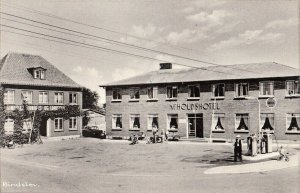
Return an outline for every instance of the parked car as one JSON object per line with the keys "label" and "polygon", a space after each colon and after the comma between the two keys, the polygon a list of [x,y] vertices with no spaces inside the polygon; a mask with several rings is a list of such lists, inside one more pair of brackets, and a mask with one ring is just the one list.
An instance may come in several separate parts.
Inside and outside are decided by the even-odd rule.
{"label": "parked car", "polygon": [[106,138],[106,134],[104,130],[102,130],[97,126],[85,126],[83,130],[82,131],[82,135],[85,137],[92,137],[97,138],[104,139]]}

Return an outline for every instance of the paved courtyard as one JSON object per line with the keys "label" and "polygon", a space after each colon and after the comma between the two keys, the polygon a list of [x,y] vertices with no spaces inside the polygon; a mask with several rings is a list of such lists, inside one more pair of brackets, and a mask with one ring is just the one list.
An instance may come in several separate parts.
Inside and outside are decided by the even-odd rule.
{"label": "paved courtyard", "polygon": [[[101,192],[105,193],[114,192],[131,192],[135,193],[146,192],[178,192],[182,193],[195,192],[272,192],[299,192],[300,171],[298,165],[282,169],[260,172],[237,174],[228,174],[224,173],[214,174],[204,174],[210,169],[221,166],[232,166],[242,164],[232,162],[232,144],[216,144],[171,142],[162,144],[148,144],[142,143],[130,146],[128,141],[113,141],[88,138],[54,141],[47,141],[41,145],[27,145],[23,147],[10,150],[1,148],[1,192],[50,192],[54,193],[67,192]],[[289,151],[294,154],[300,150],[299,146],[290,146]],[[244,161],[246,168],[251,161]]]}

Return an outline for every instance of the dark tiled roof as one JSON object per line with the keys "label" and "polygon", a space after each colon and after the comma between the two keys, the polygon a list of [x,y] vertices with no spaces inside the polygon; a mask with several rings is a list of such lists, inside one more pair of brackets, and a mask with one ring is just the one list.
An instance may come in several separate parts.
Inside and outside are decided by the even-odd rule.
{"label": "dark tiled roof", "polygon": [[[61,87],[80,88],[81,86],[75,82],[54,66],[42,57],[37,55],[32,55],[17,53],[10,53],[3,57],[0,63],[0,84],[26,85],[39,86],[50,86]],[[37,68],[39,67],[46,69],[45,80],[38,79],[34,79],[32,75],[28,69]]]}
{"label": "dark tiled roof", "polygon": [[165,83],[186,82],[190,82],[222,80],[231,80],[254,79],[265,78],[288,77],[299,76],[299,69],[294,68],[284,65],[273,62],[269,62],[265,63],[239,64],[234,65],[222,66],[215,66],[198,69],[193,68],[177,69],[163,70],[155,71],[144,74],[126,79],[115,82],[109,83],[101,86],[105,87],[108,86],[134,85],[149,84]]}

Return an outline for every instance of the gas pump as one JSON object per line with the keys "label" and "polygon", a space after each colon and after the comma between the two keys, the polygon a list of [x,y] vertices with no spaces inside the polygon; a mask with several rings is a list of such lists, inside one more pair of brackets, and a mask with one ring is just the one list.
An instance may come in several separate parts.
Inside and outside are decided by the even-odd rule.
{"label": "gas pump", "polygon": [[253,143],[252,138],[250,135],[248,138],[247,136],[247,146],[248,150],[247,155],[253,156],[252,155],[252,141]]}
{"label": "gas pump", "polygon": [[266,141],[267,143],[266,138],[262,137],[261,139],[260,150],[261,154],[263,154],[267,153],[266,150]]}
{"label": "gas pump", "polygon": [[254,134],[252,134],[252,156],[256,156],[257,154],[257,136]]}
{"label": "gas pump", "polygon": [[266,153],[271,153],[272,151],[272,134],[267,132],[264,132],[263,134],[263,138],[264,138],[266,142],[265,147],[266,145]]}
{"label": "gas pump", "polygon": [[255,134],[251,134],[247,139],[248,153],[248,155],[252,156],[256,156],[257,154],[257,138]]}

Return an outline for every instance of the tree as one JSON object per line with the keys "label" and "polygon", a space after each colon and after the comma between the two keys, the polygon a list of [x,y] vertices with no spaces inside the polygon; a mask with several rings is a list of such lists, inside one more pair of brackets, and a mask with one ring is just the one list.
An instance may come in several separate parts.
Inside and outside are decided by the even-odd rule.
{"label": "tree", "polygon": [[97,106],[97,104],[99,97],[98,93],[94,91],[92,91],[88,88],[84,87],[83,90],[82,95],[83,93],[83,107],[84,109],[88,108],[91,109],[95,109]]}

